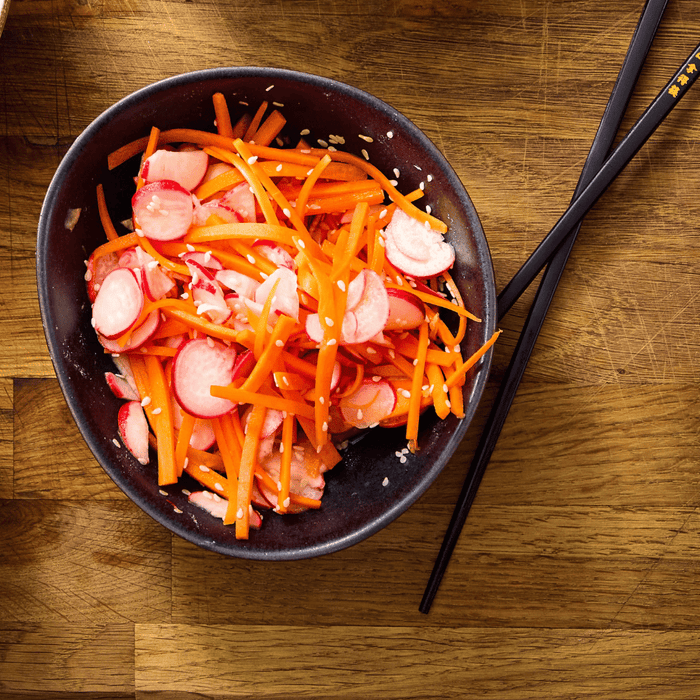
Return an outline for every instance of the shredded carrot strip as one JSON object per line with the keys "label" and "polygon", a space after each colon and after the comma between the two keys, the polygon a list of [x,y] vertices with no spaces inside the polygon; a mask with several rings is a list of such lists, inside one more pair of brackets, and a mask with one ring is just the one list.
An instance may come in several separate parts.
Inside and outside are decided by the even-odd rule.
{"label": "shredded carrot strip", "polygon": [[138,244],[139,237],[134,231],[109,241],[96,248],[92,255],[95,260],[101,256],[127,249]]}
{"label": "shredded carrot strip", "polygon": [[204,486],[214,493],[216,497],[222,497],[230,500],[232,490],[229,481],[226,477],[214,470],[206,464],[190,459],[184,470],[184,471],[198,481]]}
{"label": "shredded carrot strip", "polygon": [[256,329],[255,340],[253,349],[256,360],[259,360],[263,352],[266,342],[268,333],[267,330],[273,301],[276,290],[279,283],[279,278],[274,284],[262,308]]}
{"label": "shredded carrot strip", "polygon": [[240,389],[250,392],[256,392],[276,367],[290,333],[296,325],[295,319],[285,315],[281,315],[275,324],[268,343],[260,355],[254,367]]}
{"label": "shredded carrot strip", "polygon": [[439,418],[444,419],[450,414],[450,406],[447,389],[443,373],[440,367],[434,363],[426,362],[425,369],[425,373],[429,384],[430,392],[435,410]]}
{"label": "shredded carrot strip", "polygon": [[211,395],[228,399],[236,403],[259,405],[265,406],[267,408],[283,411],[307,418],[314,419],[314,407],[307,403],[285,399],[279,396],[266,394],[244,390],[233,385],[227,386],[212,386],[210,390]]}
{"label": "shredded carrot strip", "polygon": [[[149,158],[157,149],[160,131],[155,125],[151,130],[145,150],[142,158],[142,162]],[[136,186],[137,191],[145,184],[143,178],[139,175]]]}
{"label": "shredded carrot strip", "polygon": [[342,392],[338,392],[334,394],[335,398],[338,399],[351,395],[356,391],[357,391],[362,383],[364,376],[364,365],[360,363],[355,363],[356,372],[353,382]]}
{"label": "shredded carrot strip", "polygon": [[387,288],[402,289],[414,295],[425,302],[453,311],[458,314],[472,320],[479,322],[482,320],[475,316],[464,308],[464,307],[432,294],[418,290],[408,285],[385,284]]}
{"label": "shredded carrot strip", "polygon": [[252,116],[248,113],[244,113],[239,119],[236,123],[233,128],[233,138],[242,138],[245,134],[252,120]]}
{"label": "shredded carrot strip", "polygon": [[230,114],[225,96],[222,93],[218,92],[213,94],[212,99],[215,112],[217,130],[220,135],[229,138],[233,138],[233,128],[231,122]]}
{"label": "shredded carrot strip", "polygon": [[175,461],[175,448],[172,415],[172,404],[161,362],[158,358],[152,355],[146,355],[143,360],[150,379],[152,414],[159,410],[157,422],[154,428],[157,441],[158,463],[158,485],[164,485],[176,483],[178,478],[178,472]]}
{"label": "shredded carrot strip", "polygon": [[325,155],[313,168],[306,178],[296,199],[295,206],[295,210],[303,212],[306,210],[306,206],[310,193],[312,189],[323,172],[331,162],[330,156]]}
{"label": "shredded carrot strip", "polygon": [[238,342],[245,345],[252,344],[252,334],[248,331],[236,331],[235,329],[212,323],[201,317],[188,313],[177,308],[168,307],[164,307],[162,311],[165,315],[183,322],[190,327],[203,332],[213,337],[226,341]]}
{"label": "shredded carrot strip", "polygon": [[[232,444],[227,433],[224,428],[221,418],[212,418],[211,423],[222,459],[226,475],[230,482],[234,483],[238,475],[238,464],[240,460],[240,450],[238,450],[238,460],[235,459],[237,443]],[[229,494],[229,508],[233,507],[235,513],[235,494]]]}
{"label": "shredded carrot strip", "polygon": [[294,430],[294,423],[295,419],[292,415],[288,414],[283,418],[282,431],[282,450],[280,466],[280,482],[281,486],[278,496],[278,508],[283,514],[287,509],[287,500],[290,494],[291,466],[292,459]]}
{"label": "shredded carrot strip", "polygon": [[254,115],[243,137],[243,141],[250,142],[260,125],[265,112],[268,106],[268,102],[263,100]]}
{"label": "shredded carrot strip", "polygon": [[457,385],[460,380],[493,345],[502,331],[501,330],[497,330],[486,343],[479,348],[472,356],[465,361],[446,378],[446,384],[449,388]]}
{"label": "shredded carrot strip", "polygon": [[250,508],[254,475],[260,437],[267,410],[264,406],[254,405],[247,424],[245,438],[242,448],[238,478],[237,501],[234,505],[230,500],[224,522],[230,521],[232,515],[235,519],[235,530],[237,539],[247,539],[249,534]]}
{"label": "shredded carrot strip", "polygon": [[421,325],[419,331],[418,351],[416,355],[411,387],[406,432],[406,436],[411,452],[415,452],[417,449],[418,425],[420,413],[420,409],[423,379],[425,370],[425,363],[429,339],[428,330],[428,324],[425,320]]}
{"label": "shredded carrot strip", "polygon": [[461,385],[457,384],[449,388],[449,399],[451,406],[451,411],[457,418],[464,418],[465,414],[464,407],[463,391]]}
{"label": "shredded carrot strip", "polygon": [[281,131],[286,123],[286,119],[279,111],[274,109],[260,126],[250,140],[253,143],[259,144],[267,147],[278,135]]}
{"label": "shredded carrot strip", "polygon": [[99,216],[106,236],[109,241],[117,240],[118,234],[110,218],[104,193],[104,189],[102,184],[98,184],[96,190]]}

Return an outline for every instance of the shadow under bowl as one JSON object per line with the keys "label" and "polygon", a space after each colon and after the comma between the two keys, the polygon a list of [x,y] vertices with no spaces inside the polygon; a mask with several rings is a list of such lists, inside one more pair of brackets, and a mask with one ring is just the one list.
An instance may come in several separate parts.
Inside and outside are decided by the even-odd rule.
{"label": "shadow under bowl", "polygon": [[459,178],[432,142],[410,121],[386,103],[365,92],[330,79],[292,71],[263,68],[224,68],[193,72],[164,80],[132,93],[105,111],[77,138],[58,167],[47,192],[38,226],[37,273],[40,306],[48,347],[62,391],[78,427],[96,459],[122,491],[155,520],[192,543],[225,555],[258,560],[298,560],[337,551],[369,537],[400,515],[425,492],[455,452],[473,416],[487,380],[491,353],[469,374],[464,389],[466,417],[438,420],[431,409],[422,416],[418,452],[402,463],[395,454],[406,446],[405,429],[374,429],[351,443],[344,453],[344,460],[326,475],[326,487],[321,509],[283,517],[265,511],[261,530],[251,531],[250,540],[235,540],[234,530],[190,503],[182,490],[198,488],[187,476],[177,486],[158,487],[154,465],[144,466],[112,441],[117,437],[117,413],[121,403],[107,387],[103,373],[113,369],[111,357],[103,351],[91,326],[91,307],[85,291],[85,259],[104,239],[95,197],[96,185],[103,184],[112,221],[128,220],[138,157],[110,171],[107,166],[107,155],[123,144],[147,135],[153,125],[163,130],[182,126],[214,131],[213,93],[222,92],[228,99],[233,118],[242,101],[252,111],[264,100],[282,104],[290,140],[308,128],[310,144],[335,134],[345,137],[342,149],[359,155],[365,150],[371,162],[389,175],[398,167],[402,192],[413,191],[431,175],[423,201],[450,227],[446,237],[457,250],[453,276],[468,308],[483,320],[470,325],[461,349],[466,357],[492,335],[496,321],[495,285],[490,253],[477,213]]}

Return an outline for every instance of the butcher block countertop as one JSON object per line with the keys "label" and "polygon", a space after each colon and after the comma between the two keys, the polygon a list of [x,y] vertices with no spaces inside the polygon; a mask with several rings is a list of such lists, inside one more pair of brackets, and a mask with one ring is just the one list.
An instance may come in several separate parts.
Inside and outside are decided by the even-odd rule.
{"label": "butcher block countertop", "polygon": [[[423,615],[418,607],[480,433],[535,293],[533,286],[502,321],[488,388],[465,440],[437,480],[415,505],[382,531],[351,548],[315,559],[285,563],[241,561],[203,550],[173,535],[135,506],[109,479],[85,445],[62,396],[45,344],[36,291],[35,260],[37,223],[44,194],[61,157],[80,132],[108,106],[137,88],[178,73],[219,66],[269,66],[301,70],[347,82],[390,103],[417,124],[448,158],[474,200],[490,245],[499,291],[567,207],[644,3],[640,0],[366,0],[314,2],[303,0],[13,0],[0,41],[0,547],[0,698],[198,699],[539,698],[679,699],[700,697],[700,87],[693,88],[587,216],[542,332],[431,611]],[[626,132],[700,40],[700,0],[670,0],[622,128]]]}

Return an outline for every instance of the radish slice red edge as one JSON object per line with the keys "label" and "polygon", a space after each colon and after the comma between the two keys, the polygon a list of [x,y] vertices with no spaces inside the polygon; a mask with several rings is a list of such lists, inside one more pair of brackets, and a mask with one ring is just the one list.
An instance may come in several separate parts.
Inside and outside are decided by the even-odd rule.
{"label": "radish slice red edge", "polygon": [[148,464],[149,460],[149,432],[147,420],[141,404],[138,400],[133,400],[122,405],[118,413],[118,431],[125,446],[134,457],[143,465]]}

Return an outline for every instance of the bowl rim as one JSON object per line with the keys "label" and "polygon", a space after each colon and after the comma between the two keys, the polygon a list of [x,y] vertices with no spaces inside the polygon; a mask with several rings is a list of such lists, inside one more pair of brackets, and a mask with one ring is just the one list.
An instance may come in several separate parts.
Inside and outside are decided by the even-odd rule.
{"label": "bowl rim", "polygon": [[477,400],[464,403],[470,409],[460,421],[436,459],[432,462],[418,485],[402,498],[395,501],[378,516],[363,526],[323,543],[297,547],[291,550],[259,550],[247,547],[234,548],[184,528],[176,518],[167,519],[152,505],[150,501],[129,483],[122,471],[112,465],[98,439],[83,427],[87,421],[83,409],[77,400],[65,371],[64,362],[54,328],[50,325],[50,291],[44,269],[47,263],[45,250],[58,193],[65,174],[70,170],[92,137],[116,115],[142,102],[144,98],[180,85],[219,79],[253,78],[278,79],[308,83],[319,89],[329,89],[365,103],[388,116],[402,128],[408,129],[431,159],[440,165],[441,175],[449,180],[452,188],[458,193],[460,206],[467,210],[476,229],[473,234],[482,250],[482,273],[486,291],[484,321],[490,334],[495,330],[496,320],[495,278],[492,259],[481,221],[465,187],[443,154],[417,125],[392,106],[368,92],[337,80],[309,73],[281,68],[246,66],[202,69],[167,77],[133,91],[104,110],[79,134],[62,159],[49,185],[41,209],[38,226],[36,269],[42,323],[53,366],[66,402],[83,438],[101,466],[120,489],[148,515],[175,534],[200,547],[225,555],[243,559],[286,561],[311,558],[339,551],[364,540],[385,527],[408,509],[428,490],[460,444],[482,397],[489,376],[493,353],[491,349],[483,358],[472,391]]}

